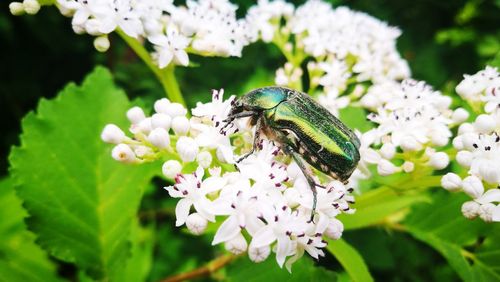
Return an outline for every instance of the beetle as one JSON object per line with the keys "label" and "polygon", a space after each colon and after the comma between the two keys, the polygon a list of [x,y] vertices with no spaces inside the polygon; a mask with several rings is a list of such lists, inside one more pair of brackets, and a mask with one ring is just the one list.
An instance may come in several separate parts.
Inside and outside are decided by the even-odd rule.
{"label": "beetle", "polygon": [[313,193],[313,201],[311,221],[315,212],[317,200],[316,186],[323,187],[315,182],[305,162],[322,172],[346,184],[350,176],[356,168],[360,158],[359,150],[360,142],[354,132],[345,125],[325,108],[319,104],[308,95],[292,89],[282,87],[272,86],[253,90],[233,102],[229,114],[224,121],[226,126],[238,118],[250,117],[249,124],[256,127],[252,150],[241,157],[237,162],[241,161],[250,155],[257,149],[261,134],[266,135],[269,139],[282,144],[285,154],[291,155],[303,173]]}

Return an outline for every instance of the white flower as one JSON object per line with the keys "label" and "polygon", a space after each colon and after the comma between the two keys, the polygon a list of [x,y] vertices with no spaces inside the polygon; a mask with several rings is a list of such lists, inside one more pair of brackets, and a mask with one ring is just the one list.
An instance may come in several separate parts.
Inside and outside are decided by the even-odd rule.
{"label": "white flower", "polygon": [[199,151],[199,147],[195,140],[190,137],[182,136],[180,136],[176,144],[176,149],[179,154],[180,158],[185,162],[191,162],[195,160],[197,155]]}
{"label": "white flower", "polygon": [[225,249],[230,252],[236,255],[240,254],[246,251],[248,246],[248,244],[245,238],[240,234],[239,234],[233,238],[225,243]]}
{"label": "white flower", "polygon": [[9,9],[12,15],[18,16],[24,14],[25,10],[23,4],[24,3],[18,2],[11,2],[9,5]]}
{"label": "white flower", "polygon": [[162,173],[168,178],[172,179],[178,175],[181,171],[182,170],[182,166],[178,161],[174,160],[169,160],[163,164],[162,167]]}
{"label": "white flower", "polygon": [[186,226],[190,232],[196,235],[200,235],[204,232],[206,228],[208,223],[207,219],[206,219],[197,213],[192,213],[187,217],[186,222]]}
{"label": "white flower", "polygon": [[484,187],[480,179],[475,176],[468,176],[463,180],[462,185],[464,192],[468,194],[470,196],[475,199],[479,197],[483,194],[484,190]]}
{"label": "white flower", "polygon": [[201,151],[196,158],[196,160],[201,167],[205,168],[209,168],[212,162],[212,156],[209,152],[205,151]]}
{"label": "white flower", "polygon": [[259,248],[251,247],[250,247],[248,252],[250,260],[257,263],[261,262],[267,259],[268,256],[270,255],[271,249],[269,246],[270,245],[266,245]]}
{"label": "white flower", "polygon": [[168,132],[172,123],[172,119],[169,115],[161,113],[155,113],[151,118],[151,125],[153,129],[160,128],[164,129]]}
{"label": "white flower", "polygon": [[24,0],[22,4],[23,4],[24,11],[28,14],[33,15],[37,13],[40,9],[40,5],[37,0]]}
{"label": "white flower", "polygon": [[447,190],[452,191],[456,191],[461,189],[462,185],[462,181],[460,177],[457,174],[453,173],[450,172],[443,176],[441,180],[441,186]]}
{"label": "white flower", "polygon": [[169,115],[170,117],[169,110],[170,112],[169,106],[171,103],[167,98],[163,98],[158,100],[154,102],[154,108],[157,113]]}
{"label": "white flower", "polygon": [[263,223],[259,218],[261,215],[259,199],[265,195],[260,195],[257,191],[253,191],[248,180],[243,178],[243,179],[227,187],[216,201],[215,213],[218,215],[228,215],[227,219],[222,224],[215,235],[212,243],[213,245],[233,239],[239,234],[241,229],[245,228],[250,234],[254,234],[265,225]]}
{"label": "white flower", "polygon": [[160,149],[164,149],[170,146],[170,137],[167,131],[163,128],[154,128],[149,134],[148,137],[148,141],[154,146]]}
{"label": "white flower", "polygon": [[461,209],[463,216],[469,219],[473,219],[479,215],[479,212],[480,204],[476,202],[472,201],[468,201],[463,204]]}
{"label": "white flower", "polygon": [[113,31],[118,27],[124,31],[127,35],[136,38],[144,33],[143,27],[139,18],[139,15],[135,9],[131,0],[113,0],[112,4],[108,3],[108,9],[105,17],[100,18],[101,22],[102,22],[99,31],[103,33],[109,33]]}
{"label": "white flower", "polygon": [[124,142],[127,138],[124,133],[119,127],[114,124],[107,124],[104,128],[101,134],[101,138],[104,142],[108,143],[117,144]]}
{"label": "white flower", "polygon": [[458,124],[464,122],[469,116],[469,112],[462,108],[458,108],[454,110],[452,117],[453,122],[454,122]]}
{"label": "white flower", "polygon": [[108,50],[110,46],[110,44],[109,40],[107,36],[99,36],[94,39],[94,46],[98,52],[104,52]]}
{"label": "white flower", "polygon": [[195,173],[186,175],[178,175],[176,178],[176,184],[172,186],[164,187],[169,193],[171,197],[178,198],[182,198],[177,204],[175,212],[176,214],[176,226],[181,226],[187,221],[191,206],[193,206],[197,213],[205,219],[213,222],[215,219],[210,200],[205,196],[208,194],[218,190],[222,189],[225,184],[225,180],[222,178],[212,176],[204,180],[202,180],[204,173],[203,169],[200,166]]}
{"label": "white flower", "polygon": [[185,66],[189,65],[189,58],[187,53],[185,50],[189,44],[190,40],[185,36],[179,33],[174,25],[170,25],[167,29],[166,35],[158,34],[152,35],[148,37],[149,41],[154,44],[158,55],[158,67],[163,68],[170,64],[171,60],[178,64]]}
{"label": "white flower", "polygon": [[486,222],[491,222],[492,220],[493,212],[495,208],[495,205],[491,203],[487,203],[481,205],[478,212],[481,219]]}
{"label": "white flower", "polygon": [[167,103],[169,104],[164,103],[162,110],[162,113],[169,115],[172,118],[174,118],[178,116],[186,116],[187,112],[187,110],[182,104],[178,103]]}
{"label": "white flower", "polygon": [[136,156],[132,149],[129,145],[123,144],[118,144],[113,148],[112,152],[112,156],[115,160],[126,163],[132,163],[136,161]]}
{"label": "white flower", "polygon": [[186,135],[190,128],[190,123],[188,119],[184,116],[177,116],[172,119],[171,126],[176,135]]}
{"label": "white flower", "polygon": [[385,176],[393,174],[399,171],[399,168],[397,167],[391,162],[387,160],[383,159],[381,159],[378,164],[377,166],[377,170],[380,175]]}
{"label": "white flower", "polygon": [[132,124],[137,124],[146,118],[143,110],[139,107],[135,106],[127,111],[127,117]]}
{"label": "white flower", "polygon": [[448,167],[449,162],[449,158],[447,154],[443,152],[435,152],[437,153],[432,153],[429,160],[429,165],[436,169],[442,169],[446,168],[447,165]]}

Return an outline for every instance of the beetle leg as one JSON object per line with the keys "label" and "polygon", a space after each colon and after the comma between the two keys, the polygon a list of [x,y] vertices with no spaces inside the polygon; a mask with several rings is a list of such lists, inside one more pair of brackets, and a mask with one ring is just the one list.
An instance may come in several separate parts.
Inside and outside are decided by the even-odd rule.
{"label": "beetle leg", "polygon": [[254,137],[253,144],[251,151],[247,153],[238,159],[236,162],[239,163],[248,157],[255,152],[258,146],[258,144],[260,140],[260,133],[262,124],[261,119],[260,117],[257,121],[255,128],[255,133]]}
{"label": "beetle leg", "polygon": [[228,115],[228,117],[221,122],[225,122],[224,126],[221,127],[219,131],[220,133],[225,135],[226,134],[225,130],[228,126],[232,124],[232,123],[235,119],[253,116],[255,115],[255,112],[251,111],[246,111],[242,112]]}
{"label": "beetle leg", "polygon": [[316,184],[305,164],[301,156],[289,145],[285,146],[287,153],[289,153],[297,164],[301,170],[307,181],[312,191],[313,195],[313,204],[311,214],[310,222],[313,222],[314,216],[316,210],[317,202],[317,193],[316,186],[321,186],[317,184]]}

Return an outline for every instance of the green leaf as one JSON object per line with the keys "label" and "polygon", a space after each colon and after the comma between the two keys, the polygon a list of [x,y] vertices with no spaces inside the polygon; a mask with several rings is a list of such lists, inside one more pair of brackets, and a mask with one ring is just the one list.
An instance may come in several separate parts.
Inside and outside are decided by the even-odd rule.
{"label": "green leaf", "polygon": [[353,282],[360,281],[365,282],[374,281],[362,257],[355,248],[350,245],[342,239],[338,240],[330,240],[328,243],[327,250],[334,255],[349,275]]}
{"label": "green leaf", "polygon": [[350,215],[344,214],[337,216],[343,223],[346,230],[362,228],[381,223],[388,217],[409,208],[413,204],[425,201],[429,199],[425,194],[406,194],[402,195],[390,188],[386,187],[371,190],[362,194],[358,197],[356,197],[356,202],[353,206],[357,211],[353,214]]}
{"label": "green leaf", "polygon": [[23,219],[27,215],[21,204],[21,202],[15,194],[12,183],[12,179],[8,178],[0,181],[0,261],[0,281],[58,281],[56,274],[54,265],[49,260],[46,253],[38,246],[34,242],[35,237],[31,232],[27,231]]}
{"label": "green leaf", "polygon": [[80,87],[70,83],[53,101],[41,100],[36,113],[29,113],[22,122],[21,146],[13,149],[10,157],[11,171],[16,183],[18,193],[23,200],[30,215],[28,222],[29,226],[39,237],[37,242],[54,256],[64,261],[74,263],[94,279],[111,277],[122,269],[130,252],[129,235],[144,188],[150,180],[154,171],[152,165],[128,166],[115,161],[110,157],[111,146],[102,142],[99,136],[106,123],[112,122],[124,128],[126,123],[125,114],[130,105],[125,94],[114,86],[111,75],[105,68],[98,68],[88,76]]}
{"label": "green leaf", "polygon": [[[497,241],[500,236],[500,228],[498,225],[485,223],[478,219],[472,221],[464,218],[460,211],[462,203],[469,199],[463,194],[458,194],[440,193],[435,199],[433,204],[418,205],[406,221],[405,225],[410,233],[416,238],[436,249],[449,263],[458,274],[465,281],[496,281],[500,280],[500,269],[497,265],[500,260],[500,243]],[[483,236],[487,237],[482,241]]]}
{"label": "green leaf", "polygon": [[252,262],[246,257],[239,259],[226,267],[227,272],[225,279],[227,281],[246,281],[250,282],[269,281],[286,281],[290,282],[297,281],[337,281],[337,273],[318,266],[315,266],[312,260],[305,255],[292,265],[292,273],[290,273],[285,269],[280,269],[272,255],[266,261],[259,263]]}

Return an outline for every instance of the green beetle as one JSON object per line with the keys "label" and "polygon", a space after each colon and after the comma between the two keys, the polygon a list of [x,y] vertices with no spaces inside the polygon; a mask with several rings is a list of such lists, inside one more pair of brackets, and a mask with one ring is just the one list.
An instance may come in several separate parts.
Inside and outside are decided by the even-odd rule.
{"label": "green beetle", "polygon": [[360,141],[352,131],[326,109],[307,95],[298,91],[282,87],[266,87],[251,91],[234,102],[226,121],[226,126],[238,118],[250,117],[250,124],[256,127],[253,149],[237,161],[239,162],[254,152],[258,146],[260,134],[264,134],[270,139],[283,145],[284,152],[292,156],[304,174],[313,192],[313,202],[312,217],[315,212],[317,199],[316,184],[309,169],[305,166],[304,160],[318,170],[346,184],[349,178],[357,166],[360,159],[359,149]]}

